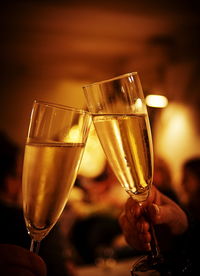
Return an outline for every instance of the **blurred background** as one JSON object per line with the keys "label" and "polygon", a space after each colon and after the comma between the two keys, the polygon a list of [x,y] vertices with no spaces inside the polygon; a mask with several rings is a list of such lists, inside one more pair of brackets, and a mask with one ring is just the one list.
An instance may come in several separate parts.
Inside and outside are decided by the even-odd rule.
{"label": "blurred background", "polygon": [[[71,106],[85,108],[86,104],[82,90],[82,86],[92,82],[110,78],[125,73],[135,71],[139,73],[148,107],[153,136],[155,156],[155,183],[161,182],[172,189],[179,198],[183,197],[181,180],[182,166],[186,160],[200,156],[200,79],[199,75],[200,63],[200,25],[199,8],[194,0],[153,1],[145,0],[135,1],[131,0],[123,1],[114,0],[76,1],[59,0],[55,1],[42,0],[38,1],[1,1],[0,16],[1,25],[0,76],[0,130],[4,132],[15,142],[24,148],[32,104],[35,99],[43,100]],[[93,129],[92,128],[78,179],[86,193],[86,203],[93,203],[88,210],[88,205],[78,204],[80,197],[78,190],[71,195],[70,202],[78,216],[82,218],[103,208],[118,212],[122,207],[126,199],[122,190],[118,190],[114,184],[116,180],[106,163],[105,158]],[[68,236],[69,221],[74,224],[74,214],[71,209],[63,214],[62,231]],[[164,97],[153,98],[149,95],[159,95]],[[103,202],[107,206],[98,206]],[[75,188],[80,187],[78,181]],[[83,235],[76,232],[78,237]]]}
{"label": "blurred background", "polygon": [[199,125],[200,87],[199,68],[200,55],[199,51],[200,45],[199,31],[200,26],[199,9],[194,1],[150,1],[146,0],[136,1],[61,1],[42,1],[3,1],[1,5],[1,50],[0,87],[1,91],[0,128],[19,144],[23,145],[25,141],[32,104],[34,99],[39,99],[77,107],[85,107],[82,86],[88,83],[105,79],[132,71],[139,71],[145,95],[156,94],[167,97],[167,101],[163,107],[149,107],[149,111],[153,134],[155,153],[167,162],[173,174],[174,179],[178,178],[181,164],[188,158],[200,154]]}
{"label": "blurred background", "polygon": [[164,108],[149,107],[149,111],[153,132],[155,152],[169,163],[170,168],[177,176],[181,163],[189,157],[200,153],[199,130],[200,80],[199,76],[200,56],[199,50],[200,46],[199,30],[200,26],[199,9],[194,1],[150,1],[146,0],[136,1],[67,1],[61,0],[53,1],[3,1],[1,5],[1,56],[0,87],[1,91],[0,128],[20,144],[23,145],[26,137],[31,107],[34,99],[39,99],[79,107],[86,107],[81,86],[88,83],[105,79],[131,71],[139,71],[145,95],[154,94],[165,95],[168,100],[168,105]]}

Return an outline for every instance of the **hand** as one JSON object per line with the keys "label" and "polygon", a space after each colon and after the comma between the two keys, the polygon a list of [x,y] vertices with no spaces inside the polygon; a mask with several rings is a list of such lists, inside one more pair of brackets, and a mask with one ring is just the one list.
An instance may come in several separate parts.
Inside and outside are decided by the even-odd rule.
{"label": "hand", "polygon": [[25,249],[15,245],[5,244],[1,244],[0,247],[0,275],[5,276],[9,275],[20,276],[45,276],[46,274],[46,268],[45,264],[41,258],[37,255]]}
{"label": "hand", "polygon": [[183,234],[187,230],[188,226],[188,221],[187,217],[185,213],[176,203],[160,192],[153,186],[149,198],[142,204],[142,208],[134,199],[130,198],[127,200],[124,211],[120,217],[119,221],[123,231],[125,238],[129,245],[138,250],[150,250],[151,235],[149,231],[150,226],[147,217],[151,219],[152,223],[156,225],[157,234],[160,239],[160,241],[158,237],[159,246],[165,250],[166,245],[169,246],[171,241],[174,236]]}

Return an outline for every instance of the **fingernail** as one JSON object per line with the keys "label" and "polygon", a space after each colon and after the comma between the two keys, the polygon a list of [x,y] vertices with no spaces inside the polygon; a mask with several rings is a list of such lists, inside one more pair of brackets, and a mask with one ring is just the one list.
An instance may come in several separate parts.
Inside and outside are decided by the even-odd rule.
{"label": "fingernail", "polygon": [[160,212],[159,206],[156,204],[152,204],[152,206],[150,208],[150,212],[151,212],[153,216],[158,216]]}
{"label": "fingernail", "polygon": [[155,215],[159,215],[160,211],[159,206],[157,204],[153,204]]}

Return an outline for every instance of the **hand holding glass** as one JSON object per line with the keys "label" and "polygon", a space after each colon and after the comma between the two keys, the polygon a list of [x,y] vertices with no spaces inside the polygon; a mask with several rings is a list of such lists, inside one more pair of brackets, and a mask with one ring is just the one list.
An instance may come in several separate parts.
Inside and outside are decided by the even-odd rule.
{"label": "hand holding glass", "polygon": [[[143,94],[142,88],[138,74],[135,72],[122,75],[115,78],[91,84],[87,86],[83,87],[88,107],[92,115],[94,126],[110,165],[119,181],[128,194],[140,204],[147,199],[152,184],[153,174],[153,152],[150,126],[145,101]],[[155,261],[159,254],[154,232],[153,228],[151,225],[153,237],[151,247],[151,261]],[[150,257],[148,260],[148,267],[150,264]],[[143,258],[143,268],[145,267]]]}
{"label": "hand holding glass", "polygon": [[90,124],[90,117],[89,113],[85,111],[59,105],[43,102],[35,101],[33,105],[25,151],[23,171],[23,206],[26,225],[28,232],[32,240],[30,250],[36,253],[38,252],[40,241],[46,236],[57,221],[61,214],[64,208],[77,175],[88,133]]}

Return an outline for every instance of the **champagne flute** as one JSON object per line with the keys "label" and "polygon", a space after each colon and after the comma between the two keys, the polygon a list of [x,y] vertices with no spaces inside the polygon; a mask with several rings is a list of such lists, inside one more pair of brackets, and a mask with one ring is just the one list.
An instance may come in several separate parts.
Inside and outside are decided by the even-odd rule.
{"label": "champagne flute", "polygon": [[[127,193],[142,206],[142,203],[148,198],[152,184],[153,174],[153,150],[151,132],[147,110],[139,77],[137,72],[129,73],[110,79],[90,84],[83,88],[88,108],[92,115],[94,125],[104,151],[110,165],[119,181]],[[136,271],[146,271],[150,270],[161,261],[160,253],[152,224],[150,222],[152,235],[151,250],[151,255],[142,257],[132,269],[132,275],[137,275]]]}
{"label": "champagne flute", "polygon": [[30,121],[29,129],[25,149],[23,169],[23,179],[22,184],[24,217],[27,229],[31,239],[30,251],[38,253],[40,242],[49,232],[55,224],[60,216],[64,208],[75,180],[81,160],[87,138],[91,120],[91,117],[88,112],[70,107],[39,101],[35,101],[33,105]]}

